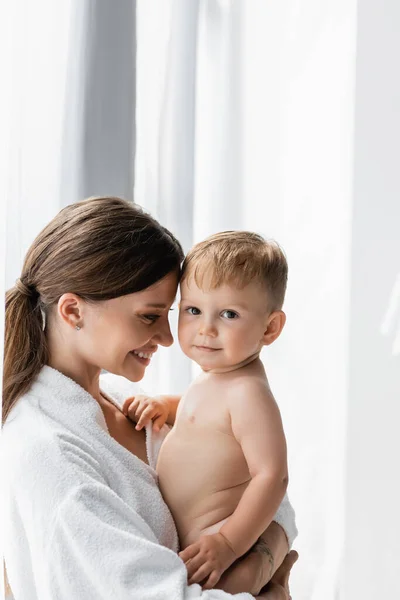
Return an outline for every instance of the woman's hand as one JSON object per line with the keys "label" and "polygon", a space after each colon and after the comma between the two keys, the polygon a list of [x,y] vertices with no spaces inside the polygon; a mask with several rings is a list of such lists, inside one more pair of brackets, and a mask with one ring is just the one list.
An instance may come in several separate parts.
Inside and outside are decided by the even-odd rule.
{"label": "woman's hand", "polygon": [[271,581],[261,593],[255,598],[258,600],[289,600],[291,599],[289,587],[289,577],[293,566],[298,558],[298,553],[292,550],[285,558],[282,564],[272,577]]}
{"label": "woman's hand", "polygon": [[220,533],[209,535],[205,535],[199,538],[199,540],[179,553],[180,558],[184,561],[188,572],[188,584],[204,582],[203,589],[211,589],[216,585],[224,571],[237,559],[237,556],[224,536]]}
{"label": "woman's hand", "polygon": [[270,565],[263,555],[258,552],[251,551],[232,564],[230,568],[225,571],[218,582],[216,587],[223,590],[228,593],[235,594],[246,592],[256,596],[260,594],[261,590],[270,579],[271,575],[270,570]]}
{"label": "woman's hand", "polygon": [[140,394],[129,398],[124,403],[122,409],[123,414],[136,423],[136,430],[140,430],[148,424],[151,420],[153,423],[153,428],[155,432],[159,432],[169,417],[170,407],[167,397],[160,396],[152,397]]}

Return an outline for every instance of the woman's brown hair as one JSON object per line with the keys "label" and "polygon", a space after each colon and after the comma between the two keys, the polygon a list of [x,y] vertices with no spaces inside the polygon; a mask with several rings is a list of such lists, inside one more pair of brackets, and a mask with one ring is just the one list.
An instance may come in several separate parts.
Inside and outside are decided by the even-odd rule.
{"label": "woman's brown hair", "polygon": [[42,367],[49,360],[45,330],[45,319],[50,307],[57,303],[62,294],[72,291],[86,301],[103,301],[143,290],[173,271],[179,272],[183,254],[180,244],[172,234],[138,206],[119,198],[104,197],[89,199],[66,207],[40,232],[27,253],[20,278],[6,294],[3,387],[3,423],[16,402],[30,387]]}

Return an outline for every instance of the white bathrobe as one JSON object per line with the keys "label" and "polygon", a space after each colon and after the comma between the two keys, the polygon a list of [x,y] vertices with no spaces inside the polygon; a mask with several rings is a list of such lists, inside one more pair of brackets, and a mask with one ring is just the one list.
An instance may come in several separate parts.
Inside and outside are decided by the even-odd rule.
{"label": "white bathrobe", "polygon": [[[228,599],[234,596],[218,590],[203,591],[199,585],[188,586],[186,568],[177,554],[178,540],[172,517],[158,489],[155,465],[158,450],[168,428],[156,435],[149,426],[146,431],[149,466],[132,454],[109,435],[102,411],[95,399],[76,383],[51,367],[45,366],[27,394],[21,398],[11,412],[3,429],[1,444],[4,469],[2,488],[5,558],[10,584],[16,600],[177,600],[200,598],[206,600]],[[138,392],[138,385],[113,375],[103,375],[100,388],[120,407],[125,398]],[[276,519],[284,528],[291,543],[296,534],[293,510],[285,497]],[[234,597],[242,600],[253,598],[248,594],[239,594]]]}

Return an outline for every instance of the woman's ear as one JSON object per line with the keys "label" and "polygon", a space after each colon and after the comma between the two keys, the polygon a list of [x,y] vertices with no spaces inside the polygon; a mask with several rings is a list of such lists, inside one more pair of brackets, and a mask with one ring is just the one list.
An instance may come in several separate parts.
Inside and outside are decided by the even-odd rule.
{"label": "woman's ear", "polygon": [[269,345],[277,339],[281,333],[286,321],[286,316],[283,311],[279,310],[280,311],[275,311],[269,315],[268,319],[267,328],[264,333],[263,340],[264,345]]}
{"label": "woman's ear", "polygon": [[57,311],[63,322],[75,328],[82,327],[83,317],[83,302],[81,298],[75,294],[71,293],[64,293],[60,298],[57,305]]}

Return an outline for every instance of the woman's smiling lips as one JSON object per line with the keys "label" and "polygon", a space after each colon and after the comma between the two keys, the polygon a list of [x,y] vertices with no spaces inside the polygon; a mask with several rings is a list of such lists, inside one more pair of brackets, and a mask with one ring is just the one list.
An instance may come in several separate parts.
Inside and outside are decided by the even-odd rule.
{"label": "woman's smiling lips", "polygon": [[129,353],[144,366],[148,366],[150,363],[152,356],[157,349],[157,347],[156,347],[146,351],[142,350],[134,350]]}

